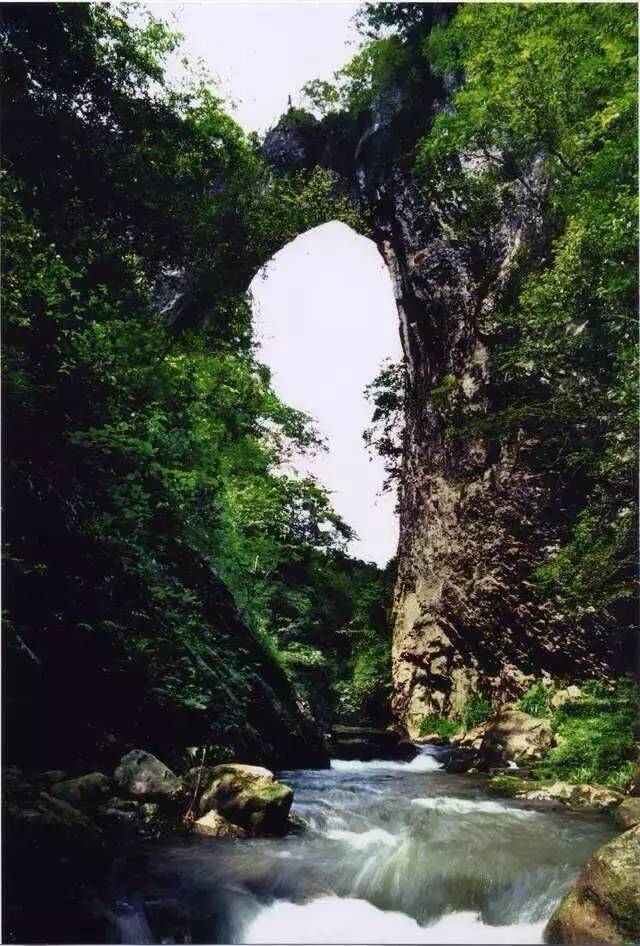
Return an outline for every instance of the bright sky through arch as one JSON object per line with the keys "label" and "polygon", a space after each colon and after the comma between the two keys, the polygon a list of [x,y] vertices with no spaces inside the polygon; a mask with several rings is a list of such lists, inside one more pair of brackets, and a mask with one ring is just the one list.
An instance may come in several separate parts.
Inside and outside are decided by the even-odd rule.
{"label": "bright sky through arch", "polygon": [[252,282],[257,337],[261,345],[260,357],[271,367],[274,387],[284,401],[313,415],[330,448],[310,459],[305,470],[315,475],[332,493],[333,506],[359,535],[349,548],[353,555],[384,565],[395,552],[398,539],[393,494],[380,495],[384,474],[382,459],[368,455],[361,435],[370,422],[371,408],[363,393],[386,358],[400,358],[397,316],[389,273],[373,242],[358,235],[342,223],[332,222],[303,234],[279,252],[267,268],[265,279],[261,273]]}
{"label": "bright sky through arch", "polygon": [[[384,565],[396,551],[397,529],[394,512],[395,498],[389,494],[379,496],[384,478],[382,461],[367,454],[361,435],[370,422],[371,408],[364,399],[363,388],[373,380],[385,358],[399,358],[397,319],[389,275],[374,245],[339,223],[332,223],[301,236],[277,254],[269,267],[267,279],[257,278],[252,281],[258,334],[263,336],[262,358],[273,371],[275,388],[285,401],[312,414],[331,449],[314,460],[310,469],[331,491],[335,508],[360,536],[350,549],[352,554]],[[146,4],[155,15],[170,22],[186,37],[182,52],[170,62],[169,76],[177,80],[183,71],[180,60],[185,53],[192,59],[201,58],[209,72],[218,79],[220,94],[236,105],[231,113],[246,131],[266,132],[286,109],[289,95],[295,105],[303,104],[299,90],[309,79],[328,78],[354,55],[359,38],[351,21],[359,3],[273,2],[235,2]]]}

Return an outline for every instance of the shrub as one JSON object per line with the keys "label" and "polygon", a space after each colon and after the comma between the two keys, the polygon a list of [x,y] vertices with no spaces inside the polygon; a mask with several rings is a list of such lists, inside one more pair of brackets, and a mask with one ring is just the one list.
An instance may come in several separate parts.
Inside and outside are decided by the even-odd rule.
{"label": "shrub", "polygon": [[536,681],[524,694],[516,706],[521,710],[535,717],[546,717],[551,714],[550,701],[553,694],[553,688],[547,686],[540,681]]}
{"label": "shrub", "polygon": [[421,722],[419,732],[420,737],[424,737],[434,733],[440,738],[445,739],[449,739],[459,731],[460,727],[460,723],[445,717],[439,717],[433,714],[424,717]]}
{"label": "shrub", "polygon": [[491,712],[491,702],[485,697],[481,695],[472,695],[467,700],[463,709],[461,719],[463,727],[468,730],[477,726],[488,718]]}
{"label": "shrub", "polygon": [[633,734],[638,720],[639,687],[631,680],[624,678],[612,684],[601,681],[587,681],[582,687],[581,700],[567,703],[555,710],[552,716],[552,726],[557,735],[559,744],[550,750],[536,769],[536,776],[557,778],[571,782],[584,782],[597,783],[620,789],[625,787],[633,773],[638,746]]}

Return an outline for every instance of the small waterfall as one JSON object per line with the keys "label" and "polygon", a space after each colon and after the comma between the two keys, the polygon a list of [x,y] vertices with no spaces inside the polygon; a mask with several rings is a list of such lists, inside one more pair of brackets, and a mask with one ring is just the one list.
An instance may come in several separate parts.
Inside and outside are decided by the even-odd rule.
{"label": "small waterfall", "polygon": [[[335,760],[330,770],[297,770],[279,774],[295,791],[293,811],[307,822],[307,831],[282,838],[226,839],[185,838],[160,842],[149,855],[147,875],[155,891],[161,888],[165,897],[176,897],[190,918],[189,929],[195,943],[369,943],[540,943],[546,920],[590,853],[613,834],[610,822],[599,816],[570,817],[565,813],[527,810],[519,801],[489,799],[484,792],[482,779],[448,773],[441,765],[447,751],[426,745],[412,762]],[[141,897],[121,900],[113,916],[116,943],[154,943]],[[166,938],[164,932],[158,942],[184,943],[186,939]]]}

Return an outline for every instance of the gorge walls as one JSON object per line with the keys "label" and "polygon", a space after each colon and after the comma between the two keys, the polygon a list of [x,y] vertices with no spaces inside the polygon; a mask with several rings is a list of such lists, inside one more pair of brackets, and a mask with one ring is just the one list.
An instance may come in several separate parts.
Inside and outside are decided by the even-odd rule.
{"label": "gorge walls", "polygon": [[[375,101],[366,117],[329,116],[321,122],[287,115],[267,137],[263,153],[280,170],[319,163],[334,170],[343,187],[370,213],[372,236],[388,266],[394,285],[406,369],[405,422],[399,504],[400,534],[394,611],[393,670],[395,719],[414,737],[425,715],[458,715],[471,693],[490,693],[495,703],[518,696],[535,677],[566,675],[568,663],[575,675],[625,670],[624,646],[613,634],[605,637],[596,622],[570,620],[559,607],[535,594],[531,579],[532,570],[548,561],[565,537],[573,498],[571,481],[546,474],[530,460],[536,443],[524,430],[506,437],[493,435],[472,422],[490,417],[495,409],[495,380],[491,373],[494,338],[492,315],[498,302],[514,289],[519,251],[542,252],[547,196],[541,161],[502,187],[498,214],[486,222],[481,238],[469,246],[455,232],[461,209],[440,201],[425,202],[410,169],[406,148],[420,122],[422,129],[448,104],[452,83],[429,76],[422,87],[418,113],[402,88],[389,86]],[[481,165],[486,155],[459,155],[460,163]],[[457,429],[462,418],[468,425],[463,435]]]}

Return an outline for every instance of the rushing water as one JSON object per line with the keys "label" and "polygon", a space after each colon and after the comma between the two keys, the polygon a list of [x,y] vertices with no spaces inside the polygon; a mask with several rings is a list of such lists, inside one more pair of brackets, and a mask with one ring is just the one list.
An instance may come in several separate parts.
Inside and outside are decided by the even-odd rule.
{"label": "rushing water", "polygon": [[[585,860],[613,833],[605,818],[527,809],[515,802],[490,799],[470,777],[445,774],[438,761],[438,750],[428,747],[412,763],[334,761],[330,771],[311,770],[280,773],[280,778],[295,788],[294,812],[306,820],[311,829],[282,839],[214,840],[196,837],[154,846],[145,863],[146,882],[152,881],[184,911],[194,943],[539,943],[549,915]],[[155,942],[142,908],[129,901],[119,901],[116,925],[120,942]],[[164,934],[163,942],[185,942],[178,937]]]}

